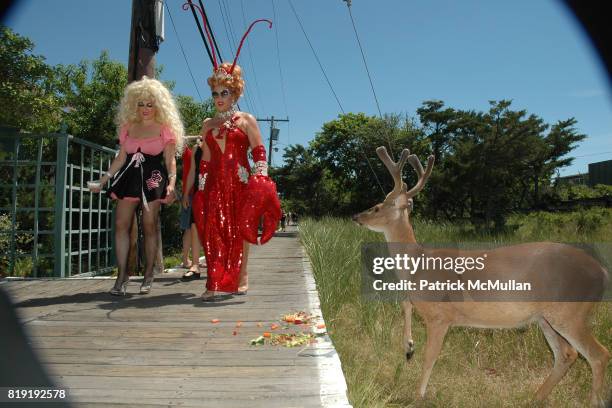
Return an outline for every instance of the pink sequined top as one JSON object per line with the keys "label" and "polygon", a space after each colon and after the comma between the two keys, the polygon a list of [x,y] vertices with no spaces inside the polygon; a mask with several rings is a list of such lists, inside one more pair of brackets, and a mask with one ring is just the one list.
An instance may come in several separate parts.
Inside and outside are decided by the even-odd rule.
{"label": "pink sequined top", "polygon": [[142,153],[150,155],[156,155],[160,154],[168,143],[176,143],[176,137],[167,125],[162,126],[159,137],[150,137],[141,139],[132,137],[129,136],[129,125],[123,125],[120,130],[119,138],[121,146],[123,146],[128,154],[136,153],[139,147]]}

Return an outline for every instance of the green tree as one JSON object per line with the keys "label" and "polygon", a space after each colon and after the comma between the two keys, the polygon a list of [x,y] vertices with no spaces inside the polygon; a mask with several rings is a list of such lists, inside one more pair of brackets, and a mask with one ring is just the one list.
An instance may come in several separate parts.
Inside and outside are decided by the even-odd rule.
{"label": "green tree", "polygon": [[110,60],[107,50],[101,52],[99,59],[92,61],[83,60],[77,65],[59,65],[55,67],[65,110],[64,118],[68,126],[68,133],[105,146],[114,147],[116,143],[117,135],[116,125],[114,121],[119,101],[127,84],[127,69],[122,63]]}
{"label": "green tree", "polygon": [[214,106],[212,100],[208,99],[203,102],[198,102],[191,96],[178,95],[176,98],[177,105],[185,128],[186,135],[199,135],[204,119],[214,116]]}
{"label": "green tree", "polygon": [[301,215],[320,215],[324,213],[325,208],[325,191],[322,184],[323,174],[323,169],[319,161],[315,158],[310,149],[298,144],[289,146],[285,150],[284,156],[285,164],[281,167],[270,169],[270,175],[277,184],[278,191],[282,201],[286,206],[285,211],[289,210]]}
{"label": "green tree", "polygon": [[43,132],[58,131],[61,118],[61,102],[56,93],[56,85],[54,71],[50,66],[46,64],[43,56],[33,54],[34,43],[27,38],[23,37],[4,26],[0,26],[0,107],[0,124],[6,125],[29,131]]}

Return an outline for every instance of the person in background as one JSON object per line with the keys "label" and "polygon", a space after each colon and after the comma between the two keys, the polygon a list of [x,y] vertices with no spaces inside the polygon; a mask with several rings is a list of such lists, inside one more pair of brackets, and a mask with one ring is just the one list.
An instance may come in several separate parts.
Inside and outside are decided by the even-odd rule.
{"label": "person in background", "polygon": [[[201,137],[192,149],[186,149],[183,155],[182,194],[181,228],[184,229],[183,242],[183,264],[187,266],[188,270],[182,277],[183,280],[188,280],[199,279],[201,276],[201,265],[199,264],[200,242],[194,219],[193,212],[194,195],[198,190],[197,185],[193,182],[188,186],[189,173],[192,172],[191,181],[195,178],[194,174],[199,174],[200,163],[202,156],[202,150],[200,146]],[[192,258],[190,262],[189,258],[189,252],[190,248]]]}

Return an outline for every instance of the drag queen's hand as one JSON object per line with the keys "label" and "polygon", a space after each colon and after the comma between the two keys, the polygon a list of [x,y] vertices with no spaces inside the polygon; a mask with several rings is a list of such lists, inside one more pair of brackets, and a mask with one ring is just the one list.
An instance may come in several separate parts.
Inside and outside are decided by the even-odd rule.
{"label": "drag queen's hand", "polygon": [[166,189],[166,196],[165,203],[168,204],[172,204],[175,200],[176,199],[175,194],[175,189],[173,185],[168,185]]}
{"label": "drag queen's hand", "polygon": [[187,195],[183,195],[182,202],[182,204],[183,208],[187,209],[189,206],[189,196]]}
{"label": "drag queen's hand", "polygon": [[108,178],[105,174],[100,180],[92,182],[88,182],[87,185],[90,191],[94,193],[99,193],[106,184],[108,182]]}

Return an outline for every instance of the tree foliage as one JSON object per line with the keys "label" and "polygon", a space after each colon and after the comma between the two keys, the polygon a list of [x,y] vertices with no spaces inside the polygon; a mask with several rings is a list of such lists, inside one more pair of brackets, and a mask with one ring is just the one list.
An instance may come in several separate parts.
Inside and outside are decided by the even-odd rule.
{"label": "tree foliage", "polygon": [[115,146],[117,137],[116,125],[114,121],[119,100],[127,83],[127,68],[121,63],[110,59],[107,51],[102,51],[98,59],[93,61],[84,60],[77,65],[59,65],[55,68],[59,82],[59,89],[61,93],[64,106],[64,119],[68,127],[68,133],[105,146]]}
{"label": "tree foliage", "polygon": [[184,124],[186,135],[199,135],[204,119],[213,116],[214,112],[214,106],[211,99],[209,99],[203,102],[197,102],[192,96],[177,95],[176,100],[178,109]]}
{"label": "tree foliage", "polygon": [[0,124],[11,126],[22,130],[40,132],[57,131],[61,118],[61,101],[56,91],[56,82],[53,68],[46,63],[44,57],[33,53],[34,43],[30,40],[21,36],[5,26],[0,26],[0,107]]}
{"label": "tree foliage", "polygon": [[[540,118],[523,110],[512,110],[510,100],[490,101],[490,108],[487,112],[468,111],[445,107],[443,101],[425,101],[417,111],[418,123],[405,116],[391,115],[381,118],[349,113],[325,124],[308,147],[292,146],[285,150],[285,165],[277,169],[274,173],[284,199],[291,211],[313,215],[346,215],[356,213],[380,201],[392,189],[391,178],[375,153],[376,146],[385,146],[396,161],[402,148],[410,148],[424,163],[428,154],[437,157],[434,171],[426,187],[416,201],[417,210],[428,217],[452,220],[467,218],[476,226],[486,229],[503,228],[511,211],[540,208],[542,204],[542,188],[551,185],[551,180],[557,169],[571,164],[572,159],[566,157],[585,136],[575,129],[576,121],[572,118],[549,125]],[[416,182],[414,171],[406,166],[403,179],[410,185]]]}

